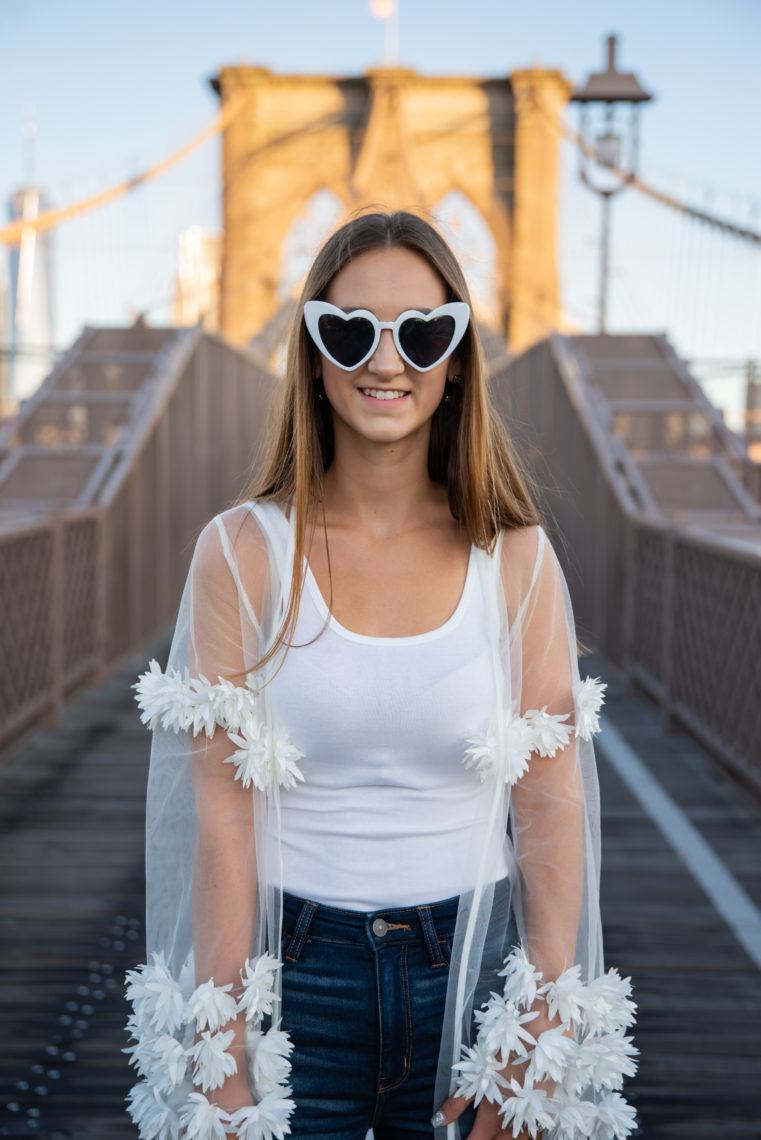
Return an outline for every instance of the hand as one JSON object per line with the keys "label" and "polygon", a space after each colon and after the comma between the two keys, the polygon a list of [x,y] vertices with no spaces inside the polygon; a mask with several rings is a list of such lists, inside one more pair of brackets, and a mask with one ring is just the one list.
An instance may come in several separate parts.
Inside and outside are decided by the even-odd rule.
{"label": "hand", "polygon": [[[499,1105],[482,1099],[476,1110],[475,1124],[465,1140],[532,1140],[527,1129],[523,1128],[515,1138],[510,1124],[505,1131],[501,1127],[502,1119],[499,1115]],[[445,1123],[449,1123],[458,1118],[473,1099],[450,1096],[439,1109],[445,1114]],[[535,1140],[541,1140],[543,1134],[540,1130],[536,1135]]]}
{"label": "hand", "polygon": [[[504,1119],[499,1113],[499,1104],[482,1099],[477,1108],[474,1125],[465,1140],[542,1140],[544,1133],[541,1129],[536,1131],[533,1136],[525,1126],[515,1135],[512,1123],[504,1124]],[[439,1111],[444,1114],[442,1126],[456,1120],[474,1099],[452,1095],[441,1106]],[[561,1024],[559,1018],[550,1019],[547,1015],[547,1006],[543,1003],[536,1003],[532,1009],[539,1015],[528,1024],[535,1038],[547,1029],[554,1028]],[[499,1071],[508,1083],[513,1079],[523,1085],[528,1062],[518,1063],[513,1061]],[[550,1098],[554,1093],[556,1083],[548,1078],[542,1081],[534,1081],[534,1088],[544,1089]],[[503,1089],[504,1097],[510,1096],[510,1087]]]}
{"label": "hand", "polygon": [[[499,1105],[482,1099],[477,1108],[474,1125],[465,1140],[541,1140],[544,1134],[543,1130],[538,1130],[532,1137],[527,1128],[522,1128],[516,1137],[513,1131],[512,1123],[503,1128],[503,1119],[499,1114]],[[453,1095],[446,1100],[439,1110],[444,1113],[446,1125],[458,1118],[474,1098],[458,1097]],[[509,1080],[512,1075],[522,1084],[526,1066],[516,1066],[510,1065],[499,1071]],[[554,1087],[554,1082],[535,1082],[535,1087],[544,1088],[550,1096]]]}

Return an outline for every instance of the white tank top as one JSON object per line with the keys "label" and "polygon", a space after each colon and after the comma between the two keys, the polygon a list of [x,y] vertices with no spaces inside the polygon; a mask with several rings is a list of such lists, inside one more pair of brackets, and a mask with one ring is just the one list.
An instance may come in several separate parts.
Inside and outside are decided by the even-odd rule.
{"label": "white tank top", "polygon": [[[306,780],[281,795],[283,889],[319,903],[359,911],[427,903],[460,894],[471,886],[465,870],[482,839],[493,792],[462,764],[468,736],[487,730],[494,710],[494,684],[487,627],[487,610],[476,562],[476,549],[471,549],[465,585],[457,607],[446,623],[429,632],[405,637],[369,637],[346,629],[331,615],[308,565],[294,642],[270,688],[274,721],[282,726],[306,758],[300,763]],[[289,523],[275,505],[255,504],[255,516],[274,542],[283,543]],[[492,879],[508,874],[501,836],[496,836]]]}

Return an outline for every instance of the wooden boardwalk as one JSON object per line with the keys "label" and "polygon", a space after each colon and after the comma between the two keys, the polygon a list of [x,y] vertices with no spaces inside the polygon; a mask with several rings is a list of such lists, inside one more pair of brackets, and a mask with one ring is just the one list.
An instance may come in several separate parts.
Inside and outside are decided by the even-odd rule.
{"label": "wooden boardwalk", "polygon": [[136,1140],[137,1133],[126,1114],[123,1100],[134,1078],[122,1050],[129,1043],[123,1027],[129,1011],[123,992],[124,971],[144,959],[144,907],[143,830],[149,735],[140,722],[130,685],[152,655],[163,655],[169,643],[162,641],[125,664],[102,685],[67,704],[59,729],[34,735],[4,758],[0,768],[0,998],[5,1031],[0,1037],[0,1136],[97,1137],[101,1140]]}
{"label": "wooden boardwalk", "polygon": [[[69,703],[59,729],[30,736],[0,760],[0,1001],[4,1031],[0,1037],[0,1136],[136,1140],[122,1103],[133,1077],[124,1055],[127,1008],[122,991],[124,970],[143,960],[143,809],[149,737],[139,721],[130,684],[152,654],[164,660],[161,641],[122,666],[102,687]],[[639,1013],[634,1039],[641,1052],[638,1076],[627,1084],[627,1094],[641,1118],[636,1137],[648,1140],[760,1140],[761,1128],[761,974],[697,884],[684,859],[671,848],[610,765],[601,746],[598,756],[603,809],[603,913],[607,964],[632,977]],[[684,735],[663,733],[657,714],[645,700],[631,696],[600,663],[589,657],[581,670],[609,681],[607,715],[713,848],[757,906],[761,909],[761,808]]]}

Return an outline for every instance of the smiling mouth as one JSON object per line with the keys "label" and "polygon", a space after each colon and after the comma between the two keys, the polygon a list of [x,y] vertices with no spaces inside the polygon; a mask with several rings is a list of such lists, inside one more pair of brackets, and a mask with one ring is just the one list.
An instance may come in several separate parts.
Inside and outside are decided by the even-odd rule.
{"label": "smiling mouth", "polygon": [[401,399],[409,395],[408,391],[402,390],[367,388],[359,388],[360,392],[367,397],[377,400],[388,401]]}

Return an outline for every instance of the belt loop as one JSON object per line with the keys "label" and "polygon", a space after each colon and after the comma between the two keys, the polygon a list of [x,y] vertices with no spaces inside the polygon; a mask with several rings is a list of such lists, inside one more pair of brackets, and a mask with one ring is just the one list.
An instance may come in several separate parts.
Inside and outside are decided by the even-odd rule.
{"label": "belt loop", "polygon": [[431,964],[434,968],[444,966],[448,963],[443,955],[431,914],[431,909],[429,905],[415,907],[417,911]]}
{"label": "belt loop", "polygon": [[317,909],[317,904],[305,900],[300,913],[295,928],[286,948],[284,956],[288,961],[295,962],[299,960],[303,945],[312,919]]}

